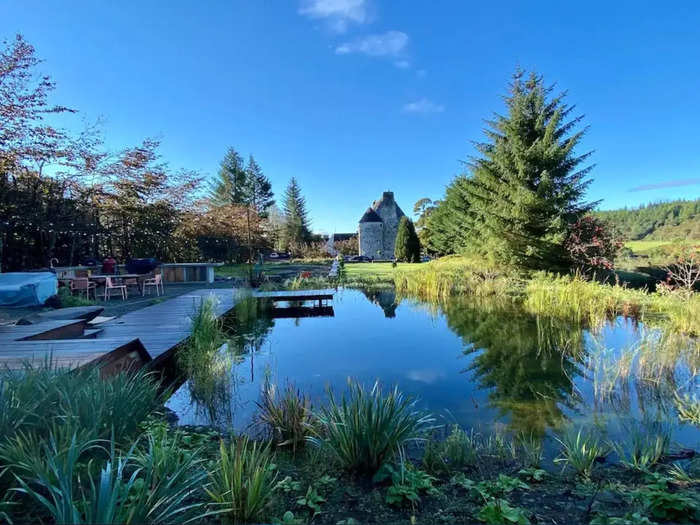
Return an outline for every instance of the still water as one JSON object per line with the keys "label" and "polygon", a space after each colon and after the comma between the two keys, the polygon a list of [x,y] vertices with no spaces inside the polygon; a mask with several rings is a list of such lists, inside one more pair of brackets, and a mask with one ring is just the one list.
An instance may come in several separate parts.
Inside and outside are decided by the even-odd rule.
{"label": "still water", "polygon": [[570,424],[598,426],[611,437],[624,435],[646,424],[663,424],[672,428],[675,441],[684,446],[700,446],[700,432],[694,426],[678,423],[673,393],[695,393],[700,387],[700,348],[697,341],[662,334],[621,318],[591,331],[556,320],[533,316],[504,303],[480,303],[471,298],[456,299],[440,306],[409,299],[398,300],[394,291],[368,292],[344,289],[334,296],[332,317],[276,318],[252,299],[242,301],[225,322],[235,336],[229,347],[243,353],[234,359],[233,352],[223,352],[204,374],[186,381],[172,396],[167,406],[178,415],[180,424],[207,425],[240,431],[250,429],[265,380],[282,388],[289,383],[310,395],[315,405],[324,401],[327,387],[342,393],[349,378],[370,385],[378,380],[386,389],[395,386],[418,400],[418,406],[432,413],[439,421],[485,432],[508,431],[544,435]]}

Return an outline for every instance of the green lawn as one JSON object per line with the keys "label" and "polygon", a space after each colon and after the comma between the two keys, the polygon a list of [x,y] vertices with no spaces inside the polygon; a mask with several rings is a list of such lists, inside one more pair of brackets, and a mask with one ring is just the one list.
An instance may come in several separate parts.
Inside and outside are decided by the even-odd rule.
{"label": "green lawn", "polygon": [[640,254],[665,245],[677,243],[677,241],[652,241],[639,240],[635,241],[627,241],[624,246],[630,249],[635,253]]}

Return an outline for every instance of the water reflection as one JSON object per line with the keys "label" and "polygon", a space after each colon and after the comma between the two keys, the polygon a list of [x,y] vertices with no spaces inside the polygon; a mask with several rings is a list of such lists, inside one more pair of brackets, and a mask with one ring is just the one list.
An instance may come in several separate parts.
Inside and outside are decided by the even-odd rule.
{"label": "water reflection", "polygon": [[389,289],[371,290],[362,290],[362,292],[369,301],[379,306],[384,312],[385,318],[392,318],[396,316],[396,310],[400,304],[401,300],[397,298],[397,294],[393,288],[387,288]]}
{"label": "water reflection", "polygon": [[[450,422],[487,431],[500,428],[537,437],[570,423],[599,425],[613,434],[625,434],[633,425],[676,419],[674,400],[677,392],[697,392],[699,387],[700,353],[698,341],[661,333],[621,320],[592,331],[556,319],[533,316],[507,302],[477,301],[473,298],[454,299],[438,306],[396,297],[393,290],[370,291],[344,290],[334,300],[334,317],[273,318],[270,305],[251,298],[242,300],[224,322],[231,337],[229,349],[176,393],[168,404],[182,417],[181,422],[243,428],[250,422],[265,379],[281,385],[291,383],[309,395],[315,404],[324,402],[327,385],[338,391],[345,389],[348,376],[368,384],[378,379],[386,386],[398,385],[401,390],[420,399],[421,407],[435,414],[448,414]],[[700,438],[698,430],[686,425],[677,430],[675,438],[685,443]]]}
{"label": "water reflection", "polygon": [[511,306],[501,303],[478,303],[462,299],[448,302],[443,308],[449,327],[463,339],[465,346],[464,353],[476,355],[468,369],[472,371],[481,388],[489,389],[489,402],[500,411],[501,415],[509,417],[511,430],[542,436],[547,428],[560,426],[564,417],[562,407],[575,408],[576,394],[573,385],[574,380],[582,374],[581,359],[584,349],[582,331],[558,320],[539,318],[519,312]]}

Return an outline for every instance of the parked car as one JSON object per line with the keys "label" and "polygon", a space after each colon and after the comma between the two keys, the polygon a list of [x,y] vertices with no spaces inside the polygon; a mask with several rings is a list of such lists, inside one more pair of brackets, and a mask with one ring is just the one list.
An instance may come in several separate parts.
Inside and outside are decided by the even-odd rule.
{"label": "parked car", "polygon": [[420,261],[423,262],[428,262],[432,260],[431,257],[425,255],[421,257]]}
{"label": "parked car", "polygon": [[271,260],[289,259],[290,258],[290,254],[289,253],[279,252],[271,252],[271,253],[267,255],[267,258]]}
{"label": "parked car", "polygon": [[374,260],[373,259],[367,256],[361,255],[356,255],[358,256],[353,256],[348,259],[348,262],[371,262]]}

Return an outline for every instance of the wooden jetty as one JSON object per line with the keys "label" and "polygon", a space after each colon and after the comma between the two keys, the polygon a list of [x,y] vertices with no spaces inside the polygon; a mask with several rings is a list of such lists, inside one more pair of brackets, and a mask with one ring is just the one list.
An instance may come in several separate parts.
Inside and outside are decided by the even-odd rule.
{"label": "wooden jetty", "polygon": [[253,293],[253,297],[266,300],[273,302],[303,302],[312,301],[317,302],[318,307],[324,307],[323,301],[328,301],[333,299],[335,292],[333,289],[328,289],[324,290],[301,290],[279,291],[267,291],[263,292],[257,291]]}
{"label": "wooden jetty", "polygon": [[120,317],[93,327],[87,324],[87,319],[54,320],[28,325],[10,325],[0,326],[0,367],[21,368],[25,362],[42,362],[49,359],[56,365],[68,367],[77,367],[89,364],[101,364],[108,374],[136,362],[141,365],[166,358],[170,351],[186,340],[190,334],[191,318],[203,300],[212,295],[217,299],[216,314],[220,316],[232,309],[238,300],[234,289],[204,289],[190,292],[151,306],[128,313]]}

